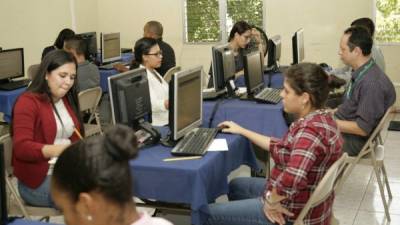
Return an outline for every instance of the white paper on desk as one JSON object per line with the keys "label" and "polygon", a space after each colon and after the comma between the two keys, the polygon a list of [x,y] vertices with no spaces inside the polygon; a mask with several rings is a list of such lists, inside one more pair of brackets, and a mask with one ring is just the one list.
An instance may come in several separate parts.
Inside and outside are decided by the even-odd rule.
{"label": "white paper on desk", "polygon": [[208,151],[228,151],[228,147],[226,139],[214,139],[213,141],[207,150]]}
{"label": "white paper on desk", "polygon": [[247,88],[245,87],[239,87],[237,91],[239,95],[240,94],[243,94],[247,92]]}

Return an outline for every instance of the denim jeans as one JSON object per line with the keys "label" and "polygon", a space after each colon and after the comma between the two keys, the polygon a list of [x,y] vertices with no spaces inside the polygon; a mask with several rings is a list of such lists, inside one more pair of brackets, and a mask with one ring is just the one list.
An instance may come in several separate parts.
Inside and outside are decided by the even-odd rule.
{"label": "denim jeans", "polygon": [[[230,201],[225,203],[214,203],[209,205],[210,215],[206,223],[208,225],[273,225],[274,223],[270,222],[266,217],[263,210],[263,205],[261,201],[261,197],[264,193],[266,182],[265,178],[245,177],[237,178],[231,181],[229,185],[229,190],[228,197]],[[289,225],[293,223],[285,223]]]}
{"label": "denim jeans", "polygon": [[18,181],[18,190],[21,197],[27,204],[32,206],[47,207],[54,207],[54,203],[51,198],[50,193],[50,183],[51,177],[47,176],[40,186],[35,189],[28,187],[22,183],[23,182]]}

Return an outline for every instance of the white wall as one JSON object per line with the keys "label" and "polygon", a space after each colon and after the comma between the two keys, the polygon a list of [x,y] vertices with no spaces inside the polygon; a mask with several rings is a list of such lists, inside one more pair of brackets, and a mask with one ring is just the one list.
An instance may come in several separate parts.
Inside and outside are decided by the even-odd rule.
{"label": "white wall", "polygon": [[5,49],[23,47],[25,56],[25,69],[32,64],[40,63],[41,54],[44,47],[53,44],[60,30],[66,27],[71,27],[71,18],[69,4],[69,0],[37,0],[33,1],[19,0],[0,0],[0,7],[1,11],[0,16],[0,46]]}
{"label": "white wall", "polygon": [[[143,32],[143,26],[147,20],[158,20],[164,25],[164,40],[172,45],[176,52],[177,64],[186,67],[202,64],[207,71],[211,60],[211,45],[200,44],[196,45],[183,44],[183,0],[83,0],[36,0],[32,1],[12,0],[0,0],[0,7],[2,11],[0,15],[0,45],[4,48],[25,47],[25,66],[39,62],[42,48],[53,43],[59,31],[63,28],[72,26],[70,3],[73,2],[76,27],[76,32],[96,31],[100,33],[117,31],[121,32],[122,47],[133,47],[135,41],[141,37]],[[266,31],[269,36],[279,33],[283,37],[282,64],[287,64],[291,62],[291,37],[298,28],[303,27],[305,31],[305,52],[307,61],[324,62],[336,66],[341,63],[337,54],[340,35],[353,19],[360,17],[372,17],[373,0],[306,0],[265,0]],[[387,72],[394,82],[400,82],[398,74],[400,67],[397,58],[400,52],[400,46],[381,46],[385,56],[387,67]]]}

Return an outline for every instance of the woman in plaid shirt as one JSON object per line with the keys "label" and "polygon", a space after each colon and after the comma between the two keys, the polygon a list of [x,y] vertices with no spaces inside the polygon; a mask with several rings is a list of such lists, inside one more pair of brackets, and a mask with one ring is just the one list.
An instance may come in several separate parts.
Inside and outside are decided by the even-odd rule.
{"label": "woman in plaid shirt", "polygon": [[[290,127],[286,135],[281,139],[265,136],[243,128],[231,121],[226,121],[220,124],[224,132],[239,134],[243,135],[262,148],[269,151],[275,162],[271,175],[268,179],[250,177],[234,179],[230,184],[228,196],[230,202],[209,204],[210,214],[207,224],[223,225],[272,224],[292,224],[306,203],[319,182],[332,164],[342,155],[341,149],[343,141],[338,128],[331,114],[323,109],[331,86],[334,85],[320,66],[310,63],[302,63],[290,67],[285,75],[284,88],[281,93],[284,108],[286,112],[294,114],[298,119]],[[326,201],[311,209],[304,220],[305,224],[318,224],[329,225],[331,217],[334,195],[332,194]]]}

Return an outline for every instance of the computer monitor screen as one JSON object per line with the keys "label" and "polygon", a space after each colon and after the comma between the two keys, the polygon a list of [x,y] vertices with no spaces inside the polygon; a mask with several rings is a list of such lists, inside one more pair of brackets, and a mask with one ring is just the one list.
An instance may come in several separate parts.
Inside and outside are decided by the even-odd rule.
{"label": "computer monitor screen", "polygon": [[293,60],[293,64],[297,64],[303,61],[304,59],[304,42],[303,29],[298,29],[300,30],[296,31],[292,38],[292,44]]}
{"label": "computer monitor screen", "polygon": [[273,36],[268,42],[268,60],[267,65],[268,67],[272,67],[279,68],[279,62],[281,54],[281,36],[279,35],[275,35],[277,36]]}
{"label": "computer monitor screen", "polygon": [[222,44],[224,45],[220,45],[212,47],[212,65],[213,79],[214,87],[216,91],[224,89],[229,79],[234,78],[236,70],[235,67],[235,60],[233,51],[229,49],[228,44]]}
{"label": "computer monitor screen", "polygon": [[96,32],[85,32],[87,33],[81,33],[76,35],[80,37],[81,37],[84,41],[86,45],[86,49],[85,56],[89,61],[93,61],[96,59],[97,51],[97,43]]}
{"label": "computer monitor screen", "polygon": [[24,75],[24,53],[23,48],[15,48],[17,49],[12,49],[4,50],[0,52],[0,80],[4,80],[19,77],[23,77]]}
{"label": "computer monitor screen", "polygon": [[170,138],[176,141],[194,128],[199,127],[202,122],[202,81],[201,77],[202,71],[202,67],[200,66],[195,68],[181,71],[174,74],[169,84],[169,125],[171,133]]}
{"label": "computer monitor screen", "polygon": [[258,90],[264,87],[263,70],[263,56],[258,49],[245,55],[243,65],[244,63],[244,72],[245,80],[247,91],[248,94],[252,94],[256,92],[256,90]]}
{"label": "computer monitor screen", "polygon": [[6,192],[5,169],[5,161],[4,144],[0,144],[0,224],[3,225],[7,224],[8,215],[7,210],[7,196]]}
{"label": "computer monitor screen", "polygon": [[104,63],[111,62],[120,60],[121,58],[120,37],[120,33],[109,33],[107,34],[102,34],[101,37],[101,43],[102,63]]}
{"label": "computer monitor screen", "polygon": [[146,69],[142,68],[137,68],[139,69],[132,70],[112,76],[108,77],[108,83],[110,98],[113,124],[121,123],[135,128],[142,119],[147,119],[151,121],[151,111],[152,113],[151,105],[149,87],[147,77]]}

